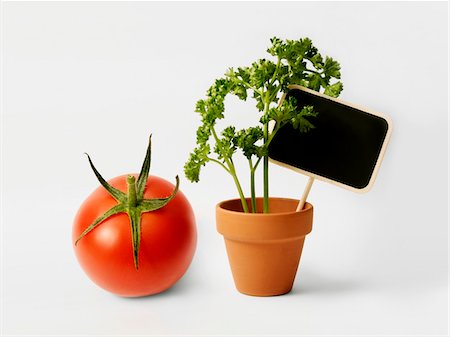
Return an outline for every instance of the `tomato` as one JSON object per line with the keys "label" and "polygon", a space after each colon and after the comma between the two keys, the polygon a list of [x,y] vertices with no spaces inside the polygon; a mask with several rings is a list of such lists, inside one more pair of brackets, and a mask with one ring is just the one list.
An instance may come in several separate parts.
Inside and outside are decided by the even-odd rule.
{"label": "tomato", "polygon": [[[139,268],[136,269],[133,260],[132,234],[128,216],[124,213],[114,215],[106,220],[80,240],[75,248],[76,255],[81,266],[89,277],[99,286],[113,293],[123,296],[144,296],[161,292],[171,287],[183,276],[192,260],[196,245],[196,232],[194,214],[189,202],[182,192],[178,191],[175,197],[163,208],[150,212],[142,214],[141,223],[141,239],[139,253]],[[118,202],[102,187],[99,187],[85,200],[79,209],[74,221],[72,237],[74,243],[88,225]],[[174,185],[164,179],[154,176],[150,176],[147,183],[147,187],[144,194],[145,198],[161,198],[170,195],[174,189]],[[126,175],[122,175],[109,181],[110,185],[124,192],[127,190]]]}
{"label": "tomato", "polygon": [[129,203],[131,187],[138,175],[122,175],[105,182],[98,173],[89,158],[92,167],[103,186],[98,187],[82,204],[77,213],[73,224],[72,239],[76,256],[82,268],[92,281],[104,289],[118,295],[128,297],[144,296],[159,293],[173,286],[186,272],[193,258],[196,246],[196,230],[194,212],[184,194],[178,190],[178,176],[176,186],[160,177],[148,175],[148,167],[146,173],[144,166],[141,174],[145,179],[139,181],[136,187],[139,196],[139,183],[142,182],[141,198],[134,202],[136,209],[141,209],[138,203],[166,201],[155,209],[148,210],[139,215],[132,224],[127,205],[121,212],[107,217],[92,228],[88,228],[109,210],[120,205],[122,199]]}

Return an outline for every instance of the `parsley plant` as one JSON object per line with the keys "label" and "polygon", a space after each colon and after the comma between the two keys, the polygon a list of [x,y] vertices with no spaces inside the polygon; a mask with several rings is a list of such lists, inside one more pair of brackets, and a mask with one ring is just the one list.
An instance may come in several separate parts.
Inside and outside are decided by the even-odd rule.
{"label": "parsley plant", "polygon": [[[269,209],[268,146],[278,130],[286,124],[290,124],[301,132],[306,132],[314,127],[309,118],[317,116],[312,106],[306,106],[299,111],[294,98],[285,100],[282,105],[278,105],[281,95],[286,92],[290,84],[298,84],[316,91],[323,89],[324,94],[334,97],[338,96],[343,88],[340,78],[340,64],[330,57],[323,58],[309,38],[294,40],[282,40],[274,36],[267,51],[275,60],[261,59],[246,67],[231,68],[208,89],[205,98],[197,101],[195,111],[200,114],[202,123],[197,130],[197,146],[190,155],[184,167],[186,177],[193,182],[198,182],[201,168],[208,162],[213,162],[219,165],[232,176],[240,197],[244,212],[250,212],[233,161],[233,156],[239,150],[248,160],[250,175],[251,212],[256,212],[255,180],[255,172],[261,162],[263,163],[263,187],[264,195],[263,210],[266,214]],[[224,118],[225,98],[228,94],[232,94],[245,101],[249,96],[255,100],[257,109],[261,114],[260,125],[238,130],[233,126],[228,126],[219,133],[216,129],[216,121]],[[269,122],[274,122],[273,130],[269,135]]]}

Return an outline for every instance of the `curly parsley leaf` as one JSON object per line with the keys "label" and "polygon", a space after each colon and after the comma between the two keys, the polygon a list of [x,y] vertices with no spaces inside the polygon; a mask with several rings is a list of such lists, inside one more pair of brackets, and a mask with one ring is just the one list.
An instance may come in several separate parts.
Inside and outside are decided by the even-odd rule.
{"label": "curly parsley leaf", "polygon": [[258,127],[252,127],[238,131],[236,135],[236,143],[237,147],[241,149],[244,155],[247,159],[251,159],[253,155],[254,156],[261,157],[262,155],[262,147],[255,144],[263,139],[263,131],[261,127],[257,126]]}
{"label": "curly parsley leaf", "polygon": [[332,97],[338,97],[341,92],[343,89],[343,85],[341,82],[338,82],[326,87],[324,93],[325,94]]}
{"label": "curly parsley leaf", "polygon": [[203,166],[209,161],[208,155],[210,154],[210,146],[207,144],[201,144],[196,148],[194,149],[184,167],[185,174],[186,178],[193,182],[198,182],[200,174],[201,168]]}
{"label": "curly parsley leaf", "polygon": [[314,128],[314,126],[308,119],[308,117],[315,117],[318,115],[317,114],[314,110],[313,106],[305,106],[298,112],[294,115],[291,121],[292,126],[296,129],[297,129],[302,133],[310,131],[309,130]]}

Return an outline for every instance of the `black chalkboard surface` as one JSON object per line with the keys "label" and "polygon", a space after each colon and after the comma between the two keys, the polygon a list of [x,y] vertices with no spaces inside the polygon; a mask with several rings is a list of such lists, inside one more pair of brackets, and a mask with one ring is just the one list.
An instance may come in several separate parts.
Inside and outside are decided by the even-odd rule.
{"label": "black chalkboard surface", "polygon": [[306,105],[312,105],[319,115],[309,120],[316,127],[303,134],[289,124],[281,128],[274,137],[269,147],[269,156],[272,162],[294,169],[316,179],[324,180],[360,192],[367,192],[372,185],[382,159],[391,131],[391,122],[385,117],[378,113],[370,112],[339,100],[299,86],[292,86],[284,98],[291,96],[295,97],[299,109]]}

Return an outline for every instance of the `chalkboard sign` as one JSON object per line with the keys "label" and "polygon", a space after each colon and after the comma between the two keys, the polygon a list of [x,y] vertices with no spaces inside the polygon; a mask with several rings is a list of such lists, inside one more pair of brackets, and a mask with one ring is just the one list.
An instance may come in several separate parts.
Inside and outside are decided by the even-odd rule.
{"label": "chalkboard sign", "polygon": [[316,127],[303,134],[289,124],[281,128],[274,137],[269,147],[269,156],[272,162],[285,166],[305,174],[316,179],[324,180],[360,192],[365,192],[369,190],[373,183],[389,139],[392,127],[390,120],[378,113],[370,112],[366,110],[300,86],[292,86],[283,100],[291,96],[296,98],[298,109],[311,104],[318,113],[318,117],[314,117],[309,120]]}

